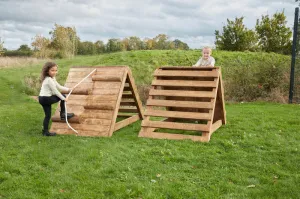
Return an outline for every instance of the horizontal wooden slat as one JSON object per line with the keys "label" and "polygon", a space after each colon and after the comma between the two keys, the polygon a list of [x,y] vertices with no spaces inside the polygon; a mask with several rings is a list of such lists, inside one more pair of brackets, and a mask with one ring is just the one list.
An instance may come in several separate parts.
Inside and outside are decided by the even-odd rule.
{"label": "horizontal wooden slat", "polygon": [[122,77],[120,76],[102,76],[94,75],[93,77],[92,75],[92,80],[95,81],[109,81],[116,82],[120,82],[122,81]]}
{"label": "horizontal wooden slat", "polygon": [[134,100],[130,99],[121,99],[121,101],[120,105],[123,106],[135,106],[136,104]]}
{"label": "horizontal wooden slat", "polygon": [[119,112],[123,112],[136,113],[138,112],[138,108],[137,110],[135,106],[135,108],[127,107],[120,107],[119,110]]}
{"label": "horizontal wooden slat", "polygon": [[213,107],[213,103],[211,102],[200,102],[188,101],[184,101],[166,100],[162,100],[148,99],[147,102],[147,106],[151,106],[166,107],[172,107],[189,108],[195,108],[212,109]]}
{"label": "horizontal wooden slat", "polygon": [[209,129],[208,125],[200,124],[182,123],[169,122],[155,121],[148,121],[144,120],[142,123],[142,126],[145,127],[159,128],[176,129],[184,130],[201,131],[209,131]]}
{"label": "horizontal wooden slat", "polygon": [[211,91],[191,91],[173,90],[160,90],[150,89],[149,95],[152,96],[168,96],[185,97],[202,97],[213,98],[215,97],[215,93]]}
{"label": "horizontal wooden slat", "polygon": [[82,124],[93,125],[111,125],[111,120],[107,119],[100,119],[88,118],[86,119],[80,119],[80,123]]}
{"label": "horizontal wooden slat", "polygon": [[187,112],[173,111],[155,110],[146,110],[144,115],[149,116],[167,117],[168,118],[177,118],[201,120],[211,120],[211,114],[207,113],[191,112]]}
{"label": "horizontal wooden slat", "polygon": [[[97,125],[81,124],[72,124],[71,126],[76,130],[80,130],[93,131],[104,132],[109,130],[110,126],[109,125],[103,126],[105,125]],[[52,129],[67,129],[69,128],[66,123],[53,123]]]}
{"label": "horizontal wooden slat", "polygon": [[88,104],[84,105],[84,108],[86,109],[90,109],[105,110],[113,110],[115,108],[115,104],[107,103],[86,103]]}
{"label": "horizontal wooden slat", "polygon": [[154,74],[154,76],[158,76],[173,77],[218,77],[218,71],[186,71],[168,70],[156,70]]}
{"label": "horizontal wooden slat", "polygon": [[119,93],[119,89],[118,88],[112,89],[107,88],[105,89],[101,88],[101,89],[99,88],[97,89],[93,89],[91,93],[93,95],[117,95]]}
{"label": "horizontal wooden slat", "polygon": [[75,77],[77,78],[73,77],[75,78],[67,78],[66,83],[78,83],[83,80],[83,81],[83,83],[92,83],[93,82],[91,76],[85,79],[78,77],[80,78]]}
{"label": "horizontal wooden slat", "polygon": [[[91,87],[90,89],[83,88],[85,89],[80,88],[82,89],[75,88],[72,92],[71,94],[74,95],[89,95],[87,94],[91,93],[91,89],[92,91]],[[62,94],[68,94],[71,92],[69,91],[61,91]]]}
{"label": "horizontal wooden slat", "polygon": [[98,110],[86,109],[80,116],[79,114],[80,120],[81,122],[81,119],[89,119],[87,118],[93,119],[91,118],[96,119],[112,119],[113,114],[113,110],[100,110],[102,111]]}
{"label": "horizontal wooden slat", "polygon": [[120,89],[121,85],[121,82],[109,82],[99,81],[95,81],[93,85],[93,88],[96,89]]}
{"label": "horizontal wooden slat", "polygon": [[194,81],[176,80],[153,80],[152,85],[155,86],[161,86],[178,87],[213,87],[213,88],[217,86],[217,82],[213,81]]}
{"label": "horizontal wooden slat", "polygon": [[[56,115],[51,118],[52,122],[66,123],[66,121],[65,120],[61,120],[60,116]],[[79,117],[75,115],[75,116],[69,119],[68,120],[69,123],[79,123],[77,124],[81,123],[79,121]]]}
{"label": "horizontal wooden slat", "polygon": [[133,94],[131,93],[123,93],[122,96],[123,99],[126,98],[132,99],[131,98],[133,99]]}

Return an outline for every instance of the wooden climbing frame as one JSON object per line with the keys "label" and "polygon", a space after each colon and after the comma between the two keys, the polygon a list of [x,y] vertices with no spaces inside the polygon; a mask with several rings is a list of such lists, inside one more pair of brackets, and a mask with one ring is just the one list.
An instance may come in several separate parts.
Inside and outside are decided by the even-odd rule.
{"label": "wooden climbing frame", "polygon": [[[154,76],[146,106],[145,114],[145,118],[142,122],[142,127],[139,133],[139,137],[145,137],[163,139],[190,139],[194,141],[198,141],[209,142],[212,133],[218,129],[221,125],[226,123],[225,108],[221,72],[219,67],[162,67],[154,71]],[[161,129],[165,129],[173,131],[178,130],[192,131],[193,135],[159,132]]]}
{"label": "wooden climbing frame", "polygon": [[[126,126],[138,120],[143,119],[143,114],[141,102],[129,67],[125,66],[98,66],[96,67],[72,67],[69,72],[65,86],[70,88],[74,86],[90,73],[96,68],[97,70],[77,87],[73,91],[71,96],[70,94],[67,104],[67,111],[75,114],[75,116],[68,120],[71,126],[78,131],[78,135],[83,136],[112,136],[113,132]],[[67,126],[66,122],[61,120],[59,112],[60,108],[59,105],[52,119],[52,125],[50,130],[55,132],[58,134],[76,134]]]}

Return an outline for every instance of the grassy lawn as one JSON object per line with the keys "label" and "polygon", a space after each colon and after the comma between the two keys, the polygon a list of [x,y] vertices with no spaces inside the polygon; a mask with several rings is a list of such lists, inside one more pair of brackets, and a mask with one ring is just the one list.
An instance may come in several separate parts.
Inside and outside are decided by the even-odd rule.
{"label": "grassy lawn", "polygon": [[[299,145],[300,137],[300,106],[262,102],[250,103],[226,103],[227,118],[228,124],[222,127],[213,134],[209,143],[202,143],[187,141],[160,140],[137,137],[140,129],[140,121],[115,132],[111,138],[93,137],[95,138],[70,136],[43,137],[41,133],[43,114],[41,106],[27,95],[27,89],[23,82],[24,76],[30,74],[38,76],[40,71],[41,65],[33,65],[28,67],[0,69],[0,199],[23,198],[34,199],[51,198],[55,199],[66,198],[84,199],[89,198],[220,198],[300,198],[300,149]],[[114,60],[109,62],[106,56],[92,57],[78,57],[73,60],[61,60],[57,62],[68,67],[61,69],[61,80],[66,76],[69,65],[82,65],[115,64]],[[136,82],[140,82],[143,74],[137,75],[138,66],[132,66]],[[121,62],[118,57],[120,64],[126,64],[131,66],[129,61],[124,57],[125,63]],[[150,74],[155,67],[154,64],[148,69]]]}

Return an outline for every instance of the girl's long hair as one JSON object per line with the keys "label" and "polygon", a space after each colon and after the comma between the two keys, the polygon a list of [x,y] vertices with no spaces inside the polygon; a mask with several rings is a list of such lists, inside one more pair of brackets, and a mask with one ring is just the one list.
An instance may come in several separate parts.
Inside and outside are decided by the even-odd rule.
{"label": "girl's long hair", "polygon": [[46,62],[43,67],[42,70],[40,78],[41,82],[43,82],[46,77],[49,76],[49,71],[52,67],[57,66],[57,64],[53,62]]}

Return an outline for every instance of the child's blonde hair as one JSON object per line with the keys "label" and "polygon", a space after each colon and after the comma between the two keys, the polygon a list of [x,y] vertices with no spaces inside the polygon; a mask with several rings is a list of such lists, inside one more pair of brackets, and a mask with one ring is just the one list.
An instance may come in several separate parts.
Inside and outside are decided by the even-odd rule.
{"label": "child's blonde hair", "polygon": [[209,53],[212,54],[212,49],[210,47],[207,46],[203,47],[202,51],[202,53],[204,49],[210,50],[209,51]]}

